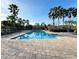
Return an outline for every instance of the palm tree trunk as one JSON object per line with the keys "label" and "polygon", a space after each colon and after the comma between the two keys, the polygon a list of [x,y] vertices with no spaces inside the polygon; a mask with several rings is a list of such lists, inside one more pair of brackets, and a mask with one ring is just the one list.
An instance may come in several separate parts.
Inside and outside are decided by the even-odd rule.
{"label": "palm tree trunk", "polygon": [[58,18],[58,27],[59,25],[59,16]]}
{"label": "palm tree trunk", "polygon": [[53,27],[55,25],[54,20],[53,18]]}
{"label": "palm tree trunk", "polygon": [[71,18],[69,18],[68,30],[69,33],[71,29],[71,23],[70,22]]}
{"label": "palm tree trunk", "polygon": [[54,19],[52,19],[53,21],[53,30],[54,32],[54,27],[55,23],[54,25]]}
{"label": "palm tree trunk", "polygon": [[59,30],[59,16],[58,18],[58,32]]}
{"label": "palm tree trunk", "polygon": [[[69,32],[71,29],[71,22],[69,24]],[[71,21],[71,18],[69,18],[70,20]]]}
{"label": "palm tree trunk", "polygon": [[64,25],[64,15],[63,17],[63,27]]}

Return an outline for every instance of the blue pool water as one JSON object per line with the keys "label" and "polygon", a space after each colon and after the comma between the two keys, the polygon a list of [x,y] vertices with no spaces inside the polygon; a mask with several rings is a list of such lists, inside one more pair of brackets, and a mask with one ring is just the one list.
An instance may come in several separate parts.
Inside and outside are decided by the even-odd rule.
{"label": "blue pool water", "polygon": [[33,30],[29,32],[28,32],[23,35],[16,37],[16,39],[21,40],[29,40],[36,39],[40,40],[45,39],[53,39],[57,37],[59,35],[55,34],[49,34],[44,31],[40,30]]}

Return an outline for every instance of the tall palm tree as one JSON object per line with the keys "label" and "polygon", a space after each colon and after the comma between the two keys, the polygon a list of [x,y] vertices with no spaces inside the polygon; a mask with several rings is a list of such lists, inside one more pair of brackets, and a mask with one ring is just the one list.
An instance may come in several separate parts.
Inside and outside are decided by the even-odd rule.
{"label": "tall palm tree", "polygon": [[76,17],[77,15],[77,8],[74,8],[72,12],[73,17]]}
{"label": "tall palm tree", "polygon": [[14,4],[9,5],[9,8],[8,8],[13,15],[16,16],[18,15],[18,10],[19,12],[18,6]]}
{"label": "tall palm tree", "polygon": [[61,8],[63,7],[59,6],[58,7],[54,7],[53,9],[53,13],[54,13],[56,18],[58,18],[58,27],[59,25],[59,20],[62,16],[61,12]]}
{"label": "tall palm tree", "polygon": [[69,8],[67,9],[68,15],[67,15],[69,19],[68,22],[69,20],[69,29],[71,29],[72,22],[71,18],[73,17],[71,16],[76,17],[77,15],[77,9],[75,8]]}
{"label": "tall palm tree", "polygon": [[51,8],[50,12],[48,14],[49,18],[53,20],[53,27],[55,25],[55,21],[54,23],[55,19],[55,14],[53,13],[53,9]]}
{"label": "tall palm tree", "polygon": [[23,22],[22,18],[18,18],[18,22],[19,26],[23,26]]}
{"label": "tall palm tree", "polygon": [[64,25],[64,19],[67,15],[67,10],[65,8],[61,8],[61,15],[63,19],[63,27]]}
{"label": "tall palm tree", "polygon": [[24,19],[21,21],[23,22],[23,26],[25,26],[26,20]]}
{"label": "tall palm tree", "polygon": [[71,19],[74,8],[68,8],[67,10],[68,12],[68,16],[70,22],[71,20]]}
{"label": "tall palm tree", "polygon": [[68,8],[67,10],[68,14],[69,15],[67,15],[69,19],[68,21],[69,23],[68,30],[69,32],[71,28],[71,24],[70,20],[71,22],[72,13],[74,8]]}
{"label": "tall palm tree", "polygon": [[28,26],[29,24],[29,20],[27,18],[26,22]]}
{"label": "tall palm tree", "polygon": [[57,13],[58,23],[58,27],[59,25],[59,19],[62,18],[61,10],[61,6],[58,6],[57,9]]}
{"label": "tall palm tree", "polygon": [[[74,8],[72,13],[73,17],[77,17],[77,8]],[[77,22],[74,21],[73,23],[77,26]],[[75,28],[76,30],[77,33],[77,28]]]}
{"label": "tall palm tree", "polygon": [[9,5],[9,8],[8,8],[10,11],[11,15],[6,18],[13,24],[14,28],[15,26],[15,22],[17,19],[18,12],[19,10],[17,5],[13,4]]}

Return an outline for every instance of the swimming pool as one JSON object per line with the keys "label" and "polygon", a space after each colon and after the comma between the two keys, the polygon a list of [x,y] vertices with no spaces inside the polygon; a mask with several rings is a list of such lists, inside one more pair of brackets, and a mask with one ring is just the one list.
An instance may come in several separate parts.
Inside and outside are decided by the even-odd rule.
{"label": "swimming pool", "polygon": [[59,35],[55,34],[51,34],[44,32],[46,31],[40,30],[33,30],[31,31],[26,33],[15,38],[18,40],[32,40],[37,39],[37,40],[50,39],[54,39]]}

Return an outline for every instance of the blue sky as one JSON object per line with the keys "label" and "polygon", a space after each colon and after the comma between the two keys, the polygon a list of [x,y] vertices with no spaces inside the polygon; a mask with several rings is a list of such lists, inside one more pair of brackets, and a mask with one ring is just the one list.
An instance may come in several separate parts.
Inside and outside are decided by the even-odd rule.
{"label": "blue sky", "polygon": [[[1,5],[2,19],[2,20],[6,20],[6,18],[9,14],[8,6],[9,7],[8,5],[12,3],[16,4],[19,8],[20,10],[18,16],[19,17],[23,18],[24,19],[29,19],[30,23],[32,24],[36,23],[40,23],[45,22],[47,24],[52,24],[52,20],[48,18],[48,13],[50,9],[51,8],[55,6],[61,6],[65,8],[73,7],[77,7],[76,6],[77,1],[75,0],[2,0],[1,2],[2,4]],[[71,18],[75,20],[77,19],[75,18]],[[62,24],[62,21],[59,22]],[[56,23],[58,22],[56,21],[55,21]],[[67,19],[67,18],[66,17],[66,19]]]}

